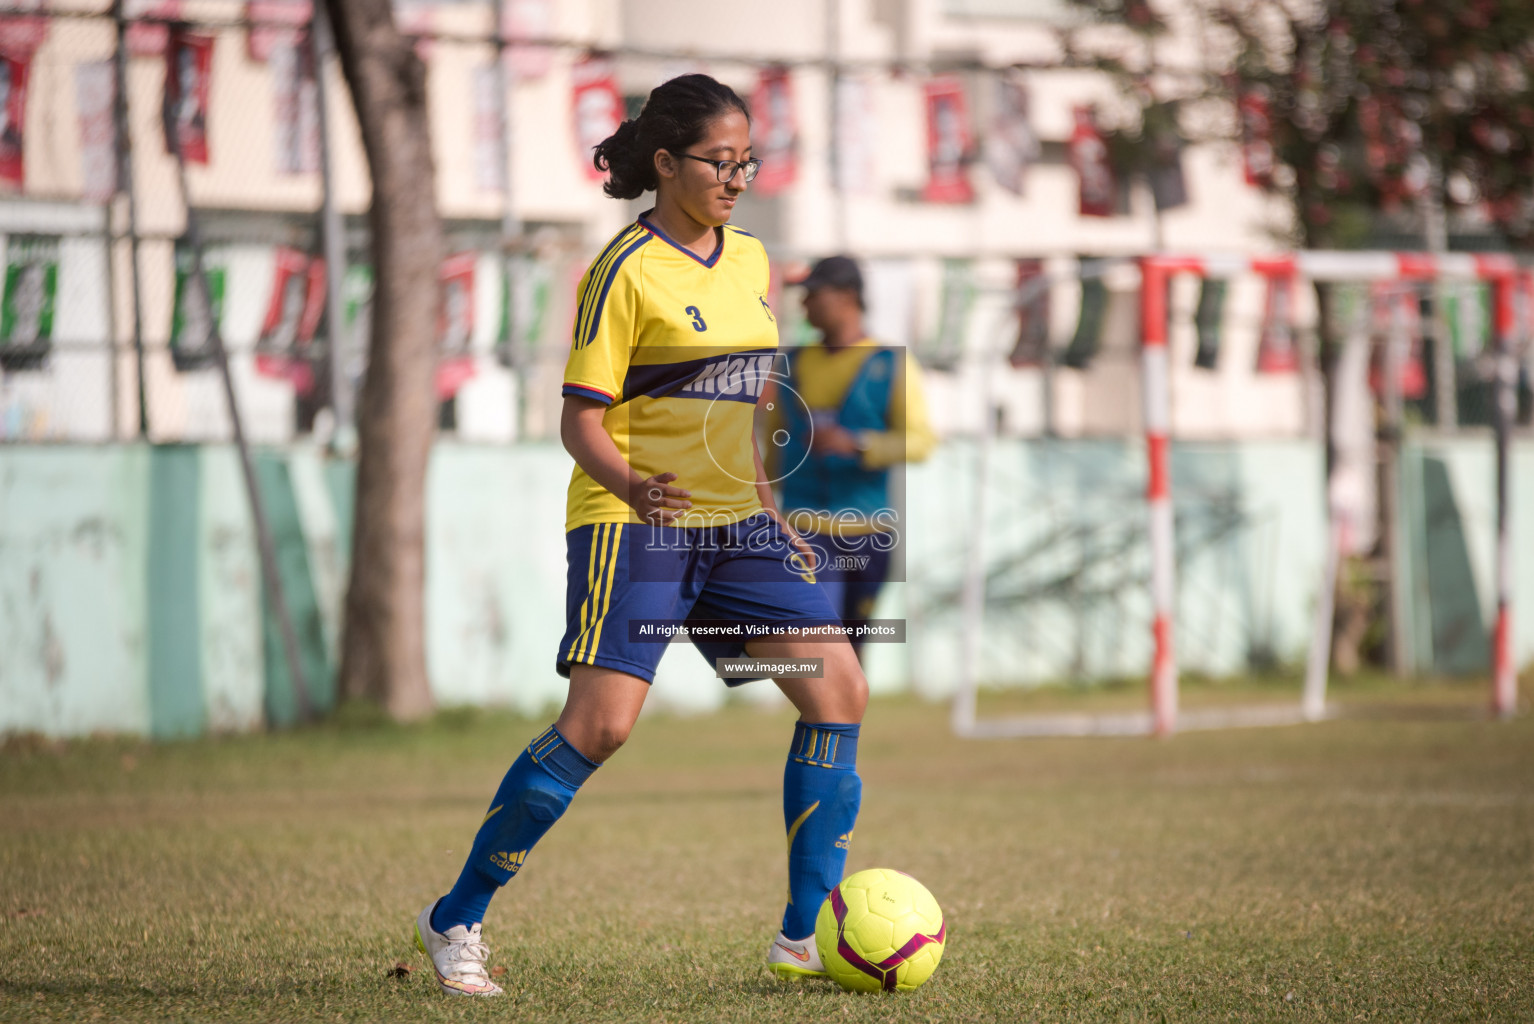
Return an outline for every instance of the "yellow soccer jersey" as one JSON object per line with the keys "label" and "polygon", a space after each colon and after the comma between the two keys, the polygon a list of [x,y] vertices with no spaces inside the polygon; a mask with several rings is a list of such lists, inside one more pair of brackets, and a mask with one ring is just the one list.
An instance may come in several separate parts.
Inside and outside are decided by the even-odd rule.
{"label": "yellow soccer jersey", "polygon": [[[750,234],[725,225],[713,255],[705,261],[673,241],[642,216],[610,241],[578,285],[577,310],[562,393],[599,400],[609,405],[602,422],[623,457],[643,478],[668,471],[678,474],[674,485],[690,491],[692,507],[675,525],[702,526],[736,522],[762,510],[756,488],[753,429],[755,405],[771,369],[778,342],[777,325],[766,299],[770,269],[763,245]],[[634,510],[576,466],[568,491],[566,530],[593,523],[639,522]]]}

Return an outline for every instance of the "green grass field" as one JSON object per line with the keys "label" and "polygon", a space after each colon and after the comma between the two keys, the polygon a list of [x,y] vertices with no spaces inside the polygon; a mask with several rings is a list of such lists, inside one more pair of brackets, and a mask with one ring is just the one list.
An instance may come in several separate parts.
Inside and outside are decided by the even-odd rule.
{"label": "green grass field", "polygon": [[153,745],[103,740],[64,746],[13,740],[0,757],[0,1020],[28,1020],[983,1021],[1534,1020],[1534,719],[1497,724],[1447,713],[1482,702],[1480,690],[1375,686],[1352,699],[1391,713],[1312,726],[1127,740],[959,741],[948,735],[945,708],[901,699],[873,703],[859,758],[866,793],[848,868],[895,866],[922,878],[945,907],[950,937],[942,967],[917,994],[853,997],[825,983],[779,984],[762,966],[785,888],[779,785],[792,714],[736,708],[708,718],[646,717],[616,759],[598,773],[492,908],[486,928],[508,997],[481,1002],[442,996],[408,937],[415,912],[450,883],[503,767],[544,723],[490,714],[447,713],[425,727],[331,726],[284,735]]}

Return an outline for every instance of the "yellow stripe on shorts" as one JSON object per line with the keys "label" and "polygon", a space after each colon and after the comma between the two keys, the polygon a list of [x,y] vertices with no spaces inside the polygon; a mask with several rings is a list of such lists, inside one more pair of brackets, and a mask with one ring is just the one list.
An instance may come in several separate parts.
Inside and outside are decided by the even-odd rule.
{"label": "yellow stripe on shorts", "polygon": [[596,524],[593,533],[589,555],[587,595],[580,612],[582,631],[573,641],[566,655],[565,661],[574,661],[576,649],[588,623],[595,594],[597,574],[596,570],[598,551],[601,546],[602,531],[609,524]]}
{"label": "yellow stripe on shorts", "polygon": [[[577,654],[576,660],[589,663],[596,652],[603,619],[610,605],[611,590],[616,572],[617,552],[621,536],[622,524],[611,524],[610,543],[606,544],[601,561],[597,579],[598,587],[602,589],[602,595],[592,622],[583,634],[583,639],[590,639]],[[606,575],[603,581],[603,570]]]}
{"label": "yellow stripe on shorts", "polygon": [[610,601],[618,560],[618,553],[621,545],[622,527],[620,523],[614,527],[614,533],[607,580],[600,613],[595,623],[592,637],[590,654],[594,656],[599,646],[605,616],[610,608]]}

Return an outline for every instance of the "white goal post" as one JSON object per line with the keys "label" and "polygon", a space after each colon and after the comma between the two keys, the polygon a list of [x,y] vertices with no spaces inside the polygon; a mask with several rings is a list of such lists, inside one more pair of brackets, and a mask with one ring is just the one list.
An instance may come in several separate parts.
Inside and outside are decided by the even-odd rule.
{"label": "white goal post", "polygon": [[[1297,705],[1180,711],[1174,627],[1176,573],[1169,451],[1168,287],[1178,274],[1225,280],[1243,274],[1337,283],[1457,281],[1482,282],[1490,287],[1496,364],[1496,608],[1491,640],[1492,712],[1504,719],[1512,714],[1518,701],[1513,638],[1513,565],[1510,538],[1509,437],[1515,413],[1516,335],[1528,333],[1517,312],[1517,299],[1534,281],[1511,257],[1500,255],[1303,251],[1265,256],[1152,254],[1137,259],[1141,275],[1141,379],[1148,472],[1147,499],[1150,543],[1153,653],[1147,711],[1115,714],[1064,713],[981,718],[977,710],[979,655],[985,603],[985,493],[994,417],[983,416],[978,444],[976,505],[970,527],[962,593],[963,630],[958,684],[950,720],[955,734],[970,738],[1111,735],[1169,735],[1177,731],[1314,722],[1329,716],[1326,698],[1335,587],[1342,551],[1342,526],[1328,489],[1326,556],[1318,590],[1305,682]],[[1406,347],[1405,326],[1397,319],[1387,337],[1385,379],[1392,382]]]}

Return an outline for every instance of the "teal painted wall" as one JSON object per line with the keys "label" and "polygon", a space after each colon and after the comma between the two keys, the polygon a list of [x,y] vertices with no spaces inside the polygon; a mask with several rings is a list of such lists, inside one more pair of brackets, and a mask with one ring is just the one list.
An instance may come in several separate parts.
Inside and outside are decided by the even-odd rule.
{"label": "teal painted wall", "polygon": [[[0,730],[76,735],[105,731],[162,736],[244,730],[292,720],[292,690],[263,590],[243,481],[233,449],[217,446],[0,447]],[[1059,679],[1144,675],[1150,657],[1143,449],[1139,441],[1008,441],[993,446],[987,501],[988,592],[982,676],[1014,686]],[[436,447],[428,478],[427,666],[440,704],[494,704],[534,712],[562,700],[565,684],[553,671],[553,645],[563,626],[563,508],[571,461],[555,444],[486,447],[443,442]],[[1172,465],[1179,543],[1177,644],[1182,669],[1221,676],[1272,662],[1297,664],[1305,655],[1322,549],[1320,454],[1304,442],[1174,445]],[[1408,553],[1423,666],[1474,672],[1492,600],[1492,469],[1489,439],[1470,438],[1409,444],[1403,469],[1413,542]],[[974,446],[953,441],[906,475],[908,585],[888,587],[877,614],[909,619],[911,643],[869,647],[869,678],[875,690],[943,695],[955,686],[959,647],[958,591],[976,491]],[[257,463],[306,664],[321,707],[332,701],[347,559],[354,468],[306,447],[259,451]],[[702,712],[730,700],[773,701],[776,690],[764,683],[727,694],[691,646],[680,644],[663,661],[651,703]],[[1521,662],[1534,661],[1534,444],[1523,442],[1516,455],[1517,650]]]}
{"label": "teal painted wall", "polygon": [[265,687],[263,638],[264,612],[259,560],[242,474],[235,450],[227,446],[201,446],[200,511],[196,536],[200,593],[199,619],[195,630],[201,652],[205,696],[206,728],[216,732],[238,732],[261,726],[264,720]]}
{"label": "teal painted wall", "polygon": [[[1450,675],[1484,673],[1489,670],[1490,630],[1495,615],[1495,454],[1489,432],[1467,437],[1415,439],[1403,446],[1402,505],[1405,513],[1414,649],[1417,669]],[[1514,560],[1514,611],[1515,655],[1520,666],[1534,659],[1534,444],[1524,442],[1513,446],[1510,503]]]}
{"label": "teal painted wall", "polygon": [[204,674],[199,629],[201,578],[198,561],[202,546],[188,541],[197,536],[201,510],[201,450],[194,446],[165,446],[149,450],[149,506],[147,572],[148,661],[150,734],[159,737],[199,736],[207,723]]}
{"label": "teal painted wall", "polygon": [[[1009,684],[1143,675],[1151,656],[1144,453],[1141,442],[1098,440],[1000,442],[991,450],[985,538],[988,577],[981,679]],[[1296,663],[1304,658],[1322,550],[1320,454],[1305,443],[1265,442],[1236,445],[1179,444],[1172,448],[1172,473],[1178,544],[1176,651],[1183,670],[1224,676],[1274,661]],[[909,586],[888,594],[879,613],[908,619],[913,640],[905,648],[871,650],[870,673],[879,685],[941,695],[954,690],[961,649],[960,588],[974,506],[977,452],[969,445],[949,443],[929,463],[910,468],[906,487],[910,513]]]}
{"label": "teal painted wall", "polygon": [[37,731],[52,735],[83,735],[98,731],[144,734],[151,728],[148,683],[147,563],[149,498],[148,450],[143,448],[0,446],[0,732]]}
{"label": "teal painted wall", "polygon": [[487,446],[440,448],[430,467],[427,518],[427,643],[429,669],[438,701],[449,703],[496,703],[531,712],[563,698],[565,683],[553,670],[554,649],[564,629],[564,529],[565,495],[572,468],[571,459],[556,445],[525,445],[512,450]]}
{"label": "teal painted wall", "polygon": [[[297,659],[310,709],[317,713],[329,712],[335,705],[335,666],[316,580],[322,579],[321,568],[311,557],[311,546],[300,511],[295,478],[302,478],[311,463],[304,452],[284,453],[262,452],[253,459],[256,478],[263,497],[263,508],[271,532],[287,612],[295,634]],[[279,621],[271,607],[269,590],[263,585],[264,706],[267,723],[281,728],[301,721],[301,702],[288,661]]]}

